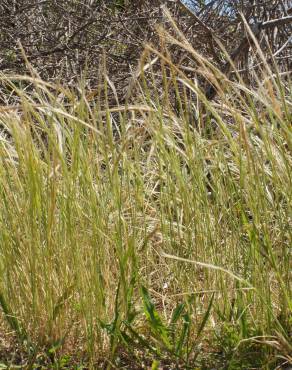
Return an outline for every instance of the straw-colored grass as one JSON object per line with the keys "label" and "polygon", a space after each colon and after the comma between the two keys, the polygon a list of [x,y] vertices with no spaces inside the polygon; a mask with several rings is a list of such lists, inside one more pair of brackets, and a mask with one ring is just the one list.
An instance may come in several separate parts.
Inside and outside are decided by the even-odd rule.
{"label": "straw-colored grass", "polygon": [[[19,106],[0,108],[0,124],[4,129],[0,143],[0,301],[3,330],[0,340],[12,343],[7,351],[0,347],[2,363],[8,365],[17,362],[28,368],[42,363],[49,368],[73,368],[73,364],[93,368],[158,368],[164,364],[165,368],[274,368],[282,363],[291,361],[291,304],[292,180],[291,84],[288,75],[266,65],[254,75],[254,87],[250,89],[238,76],[229,81],[211,64],[198,54],[177,31],[176,39],[160,30],[164,43],[160,52],[149,46],[144,53],[139,70],[131,85],[134,104],[110,108],[101,97],[114,88],[108,78],[104,78],[104,94],[97,90],[94,101],[82,88],[79,97],[66,89],[46,83],[35,77],[1,76],[2,83],[18,96]],[[208,102],[195,80],[188,78],[172,60],[167,48],[168,42],[182,48],[198,63],[198,79],[205,77],[218,88],[218,99]],[[25,90],[23,84],[34,87]],[[259,49],[255,54],[262,58]]]}

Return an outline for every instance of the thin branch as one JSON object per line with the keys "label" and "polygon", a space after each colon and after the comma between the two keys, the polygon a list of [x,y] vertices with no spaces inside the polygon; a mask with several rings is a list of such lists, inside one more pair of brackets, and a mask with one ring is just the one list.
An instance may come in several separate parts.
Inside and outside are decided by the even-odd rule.
{"label": "thin branch", "polygon": [[[227,77],[230,72],[232,65],[238,60],[240,56],[245,55],[248,53],[249,48],[252,42],[247,34],[243,39],[240,44],[234,52],[230,56],[230,61],[227,61],[220,69]],[[282,26],[291,22],[292,22],[292,16],[281,18],[268,21],[261,23],[254,24],[251,28],[253,33],[255,37],[259,37],[258,36],[262,30],[264,30],[275,27]],[[206,91],[206,95],[208,100],[212,100],[217,94],[217,90],[213,85],[209,85]]]}
{"label": "thin branch", "polygon": [[292,14],[291,16],[287,16],[282,18],[274,19],[269,21],[263,22],[260,26],[261,29],[266,29],[274,27],[282,26],[291,22],[292,22]]}

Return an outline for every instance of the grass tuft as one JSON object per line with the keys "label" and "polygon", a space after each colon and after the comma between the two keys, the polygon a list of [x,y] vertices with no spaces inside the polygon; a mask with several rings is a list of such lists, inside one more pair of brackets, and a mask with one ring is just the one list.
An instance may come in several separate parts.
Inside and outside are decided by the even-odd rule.
{"label": "grass tuft", "polygon": [[[255,76],[252,88],[244,83],[237,73],[230,80],[196,52],[177,30],[175,38],[160,29],[161,51],[149,45],[143,54],[138,71],[130,86],[125,106],[109,107],[105,96],[114,86],[105,75],[103,91],[87,92],[80,88],[79,94],[32,77],[18,76],[1,76],[1,80],[17,97],[18,105],[0,108],[0,284],[0,303],[7,332],[12,330],[21,344],[28,337],[34,348],[33,354],[27,351],[27,364],[38,361],[64,368],[83,363],[90,367],[120,368],[127,365],[135,368],[167,366],[171,368],[272,368],[291,360],[291,311],[292,179],[291,82],[288,75],[265,67]],[[181,48],[198,63],[197,77],[190,79],[172,59],[172,45]],[[218,90],[218,98],[209,102],[200,86],[202,79],[210,81]]]}

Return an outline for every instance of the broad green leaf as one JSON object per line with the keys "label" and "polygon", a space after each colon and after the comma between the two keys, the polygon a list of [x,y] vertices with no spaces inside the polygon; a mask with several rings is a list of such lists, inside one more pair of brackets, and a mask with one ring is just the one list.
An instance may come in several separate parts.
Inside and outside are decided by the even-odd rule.
{"label": "broad green leaf", "polygon": [[210,315],[211,310],[213,303],[214,297],[214,293],[213,293],[210,301],[206,312],[204,316],[200,326],[197,333],[197,338],[199,337],[203,330],[205,326]]}
{"label": "broad green leaf", "polygon": [[171,346],[168,336],[168,330],[164,324],[163,323],[157,311],[156,310],[147,290],[143,285],[141,288],[141,292],[143,300],[143,302],[144,312],[153,332],[156,336],[156,339],[161,340],[168,349],[170,350]]}

